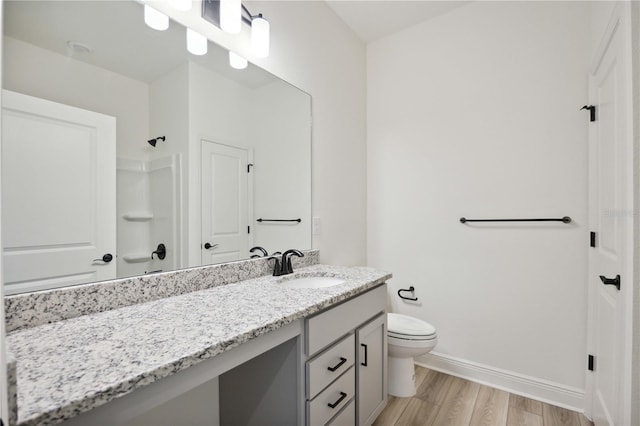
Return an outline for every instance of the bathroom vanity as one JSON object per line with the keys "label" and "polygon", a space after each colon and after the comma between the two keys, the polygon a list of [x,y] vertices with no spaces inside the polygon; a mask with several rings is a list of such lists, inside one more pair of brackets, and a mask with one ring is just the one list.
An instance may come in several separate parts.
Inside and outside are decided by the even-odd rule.
{"label": "bathroom vanity", "polygon": [[[99,312],[81,312],[81,316],[34,326],[25,325],[25,318],[14,320],[23,324],[7,336],[8,345],[17,363],[17,425],[53,424],[77,425],[248,424],[370,424],[386,405],[386,282],[392,275],[369,268],[313,265],[296,269],[294,274],[282,277],[264,275],[268,262],[262,258],[231,264],[197,268],[200,275],[210,272],[211,287],[195,291],[185,291]],[[285,283],[300,277],[339,277],[338,284],[319,288],[296,288]],[[169,287],[190,271],[181,271],[154,278]],[[84,309],[83,300],[101,283],[78,287],[79,312]],[[51,290],[48,297],[39,294],[39,303],[60,304],[66,296]],[[33,302],[28,295],[7,304],[10,313]],[[25,310],[35,318],[47,311]],[[155,291],[146,279],[147,295]],[[132,293],[135,284],[121,285]]]}

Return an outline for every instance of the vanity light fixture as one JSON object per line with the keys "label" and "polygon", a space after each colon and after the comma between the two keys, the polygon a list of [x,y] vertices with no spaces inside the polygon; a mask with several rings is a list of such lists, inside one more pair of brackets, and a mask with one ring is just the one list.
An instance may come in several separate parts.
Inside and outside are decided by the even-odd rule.
{"label": "vanity light fixture", "polygon": [[231,51],[229,51],[229,62],[231,67],[235,69],[245,69],[248,65],[248,60],[239,55]]}
{"label": "vanity light fixture", "polygon": [[268,21],[263,18],[262,14],[252,17],[251,26],[251,44],[254,55],[259,58],[265,58],[269,56],[270,38],[270,25]]}
{"label": "vanity light fixture", "polygon": [[241,32],[242,14],[242,5],[241,0],[220,0],[219,3],[220,28],[224,31],[230,34],[237,34]]}
{"label": "vanity light fixture", "polygon": [[169,20],[168,16],[146,4],[144,6],[144,21],[150,28],[161,31],[168,29],[169,25]]}
{"label": "vanity light fixture", "polygon": [[190,28],[187,28],[187,50],[191,53],[199,56],[207,54],[207,38],[201,34]]}
{"label": "vanity light fixture", "polygon": [[209,22],[215,25],[224,31],[231,34],[238,34],[241,30],[241,23],[243,22],[251,27],[251,43],[252,53],[259,58],[265,58],[269,55],[270,43],[270,23],[260,14],[254,15],[242,4],[241,0],[202,0],[202,17]]}

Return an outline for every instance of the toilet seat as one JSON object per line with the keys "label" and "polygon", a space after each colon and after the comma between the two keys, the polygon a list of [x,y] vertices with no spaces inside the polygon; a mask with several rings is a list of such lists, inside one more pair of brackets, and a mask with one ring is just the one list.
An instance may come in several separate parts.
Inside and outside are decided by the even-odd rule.
{"label": "toilet seat", "polygon": [[388,336],[398,339],[405,340],[432,340],[437,338],[436,334],[436,330],[434,326],[422,320],[405,315],[394,313],[388,313]]}

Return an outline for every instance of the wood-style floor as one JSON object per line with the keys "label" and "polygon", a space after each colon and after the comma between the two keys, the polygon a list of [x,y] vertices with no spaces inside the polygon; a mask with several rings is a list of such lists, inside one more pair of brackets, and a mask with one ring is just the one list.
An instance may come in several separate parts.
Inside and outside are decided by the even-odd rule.
{"label": "wood-style floor", "polygon": [[461,426],[473,425],[496,426],[504,425],[515,426],[594,426],[591,422],[582,414],[516,395],[421,367],[416,366],[416,380],[417,392],[415,396],[410,398],[389,397],[388,405],[374,423],[374,426],[399,426],[412,425]]}

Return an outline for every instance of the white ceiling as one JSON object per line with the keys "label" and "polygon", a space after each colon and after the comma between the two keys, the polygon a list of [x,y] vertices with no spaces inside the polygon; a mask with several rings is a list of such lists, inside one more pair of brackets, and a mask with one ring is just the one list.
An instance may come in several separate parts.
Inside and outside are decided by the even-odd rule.
{"label": "white ceiling", "polygon": [[424,21],[446,13],[471,2],[454,0],[442,1],[420,0],[407,1],[403,0],[326,0],[328,4],[335,12],[354,32],[362,41],[368,43]]}

